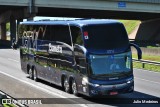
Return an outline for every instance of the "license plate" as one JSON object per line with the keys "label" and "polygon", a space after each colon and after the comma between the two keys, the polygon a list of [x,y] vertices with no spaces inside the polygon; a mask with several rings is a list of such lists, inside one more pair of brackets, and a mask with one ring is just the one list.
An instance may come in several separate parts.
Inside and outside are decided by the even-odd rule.
{"label": "license plate", "polygon": [[117,95],[119,93],[117,92],[110,92],[110,95]]}

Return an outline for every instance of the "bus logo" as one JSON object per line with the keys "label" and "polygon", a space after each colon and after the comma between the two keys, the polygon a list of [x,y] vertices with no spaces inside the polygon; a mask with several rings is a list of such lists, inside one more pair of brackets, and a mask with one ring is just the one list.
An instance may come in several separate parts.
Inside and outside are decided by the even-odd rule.
{"label": "bus logo", "polygon": [[12,104],[12,100],[10,99],[2,99],[2,104]]}
{"label": "bus logo", "polygon": [[107,54],[114,54],[114,50],[107,50],[107,52],[106,50]]}
{"label": "bus logo", "polygon": [[53,52],[62,53],[62,47],[58,46],[60,45],[57,46],[53,45],[50,43],[49,44],[49,52]]}

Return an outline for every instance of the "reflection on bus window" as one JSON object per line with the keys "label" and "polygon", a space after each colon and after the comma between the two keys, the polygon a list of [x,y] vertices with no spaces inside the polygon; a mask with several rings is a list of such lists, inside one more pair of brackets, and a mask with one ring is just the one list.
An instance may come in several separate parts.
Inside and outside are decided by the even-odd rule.
{"label": "reflection on bus window", "polygon": [[76,44],[83,45],[82,34],[80,28],[73,26],[71,26],[71,31],[73,42],[73,44]]}

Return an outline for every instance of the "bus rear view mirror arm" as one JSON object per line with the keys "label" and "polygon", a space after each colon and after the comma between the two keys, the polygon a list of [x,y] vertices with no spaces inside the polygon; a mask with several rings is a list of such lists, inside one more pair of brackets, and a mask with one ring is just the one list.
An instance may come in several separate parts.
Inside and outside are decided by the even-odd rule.
{"label": "bus rear view mirror arm", "polygon": [[134,46],[132,47],[136,48],[138,56],[138,60],[142,59],[142,52],[139,46],[133,43],[130,43],[130,46]]}

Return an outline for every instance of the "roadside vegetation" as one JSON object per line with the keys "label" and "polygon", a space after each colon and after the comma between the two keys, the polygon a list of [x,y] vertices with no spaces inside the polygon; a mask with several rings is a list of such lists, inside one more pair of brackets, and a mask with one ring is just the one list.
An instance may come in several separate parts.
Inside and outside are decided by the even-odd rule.
{"label": "roadside vegetation", "polygon": [[6,32],[7,40],[10,40],[10,23],[8,23],[10,22],[6,23]]}
{"label": "roadside vegetation", "polygon": [[[127,31],[128,35],[131,34],[140,23],[140,21],[136,20],[118,20],[123,23]],[[133,67],[136,68],[144,69],[153,71],[160,72],[160,66],[155,65],[145,64],[144,68],[142,68],[142,63],[137,62],[133,62]],[[145,60],[155,61],[160,62],[160,54],[159,56],[151,55],[143,54],[142,59]],[[147,46],[147,48],[159,48],[160,50],[160,47],[158,43],[156,47],[152,46]],[[137,54],[132,54],[132,57],[137,59]]]}
{"label": "roadside vegetation", "polygon": [[[159,56],[153,55],[149,55],[143,54],[142,59],[145,60],[155,61],[160,62],[160,54]],[[137,54],[132,54],[133,59],[134,58],[137,58]]]}
{"label": "roadside vegetation", "polygon": [[118,20],[122,23],[123,23],[126,29],[128,34],[131,34],[140,23],[140,21],[136,20]]}
{"label": "roadside vegetation", "polygon": [[[145,64],[144,68],[142,68],[142,63],[137,62],[133,62],[133,67],[136,68],[144,69],[152,71],[160,72],[160,66],[156,65]],[[142,58],[145,60],[148,60],[160,62],[160,56],[150,55],[146,55],[144,54]],[[136,54],[132,54],[132,57],[137,59],[137,55]]]}
{"label": "roadside vegetation", "polygon": [[156,44],[156,46],[147,46],[147,48],[156,49],[160,49],[160,44]]}

